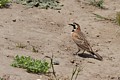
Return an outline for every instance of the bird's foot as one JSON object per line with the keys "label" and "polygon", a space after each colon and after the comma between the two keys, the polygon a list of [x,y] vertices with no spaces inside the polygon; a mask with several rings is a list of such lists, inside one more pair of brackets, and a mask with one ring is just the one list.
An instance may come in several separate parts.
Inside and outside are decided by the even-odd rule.
{"label": "bird's foot", "polygon": [[73,53],[74,56],[79,54],[77,54],[77,53]]}
{"label": "bird's foot", "polygon": [[78,49],[78,51],[72,54],[75,55],[79,55],[77,54],[81,51]]}

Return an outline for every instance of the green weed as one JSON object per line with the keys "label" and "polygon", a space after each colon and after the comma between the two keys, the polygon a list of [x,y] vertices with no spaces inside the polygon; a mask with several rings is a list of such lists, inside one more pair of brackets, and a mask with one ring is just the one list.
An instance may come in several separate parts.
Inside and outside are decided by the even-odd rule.
{"label": "green weed", "polygon": [[0,80],[2,80],[4,79],[0,77]]}
{"label": "green weed", "polygon": [[47,8],[58,10],[60,10],[63,5],[58,4],[61,3],[57,0],[17,0],[17,3],[21,3],[21,4],[30,6],[31,7],[38,7],[44,9],[49,9]]}
{"label": "green weed", "polygon": [[116,21],[119,25],[120,27],[120,12],[117,12],[116,17]]}
{"label": "green weed", "polygon": [[32,51],[36,53],[40,52],[34,47],[36,46],[32,46]]}
{"label": "green weed", "polygon": [[25,48],[26,46],[26,45],[19,43],[17,43],[16,47],[21,48]]}
{"label": "green weed", "polygon": [[39,60],[33,59],[29,56],[29,57],[22,56],[20,57],[17,55],[14,59],[13,63],[12,64],[13,67],[15,67],[27,69],[28,72],[37,73],[45,73],[49,71],[47,70],[51,67],[49,67],[49,63],[48,62]]}
{"label": "green weed", "polygon": [[120,12],[117,12],[116,15],[116,19],[114,18],[107,18],[98,14],[94,13],[92,14],[94,15],[98,18],[102,20],[109,21],[113,23],[118,24],[120,27]]}
{"label": "green weed", "polygon": [[11,1],[8,0],[0,0],[0,8],[7,7],[9,7],[8,3]]}
{"label": "green weed", "polygon": [[104,1],[105,0],[91,0],[90,3],[92,5],[98,7],[102,9],[104,9],[103,5]]}
{"label": "green weed", "polygon": [[92,14],[94,15],[98,18],[102,20],[104,20],[109,21],[115,23],[116,22],[115,19],[107,18],[98,14],[94,13]]}

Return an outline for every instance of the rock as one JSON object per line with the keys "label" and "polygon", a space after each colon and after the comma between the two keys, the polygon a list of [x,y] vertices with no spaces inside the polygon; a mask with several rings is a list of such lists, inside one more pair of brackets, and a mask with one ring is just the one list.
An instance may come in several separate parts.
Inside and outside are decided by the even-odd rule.
{"label": "rock", "polygon": [[96,35],[96,37],[100,37],[100,35]]}
{"label": "rock", "polygon": [[10,74],[6,74],[4,75],[3,76],[3,80],[22,80],[20,76],[18,75]]}
{"label": "rock", "polygon": [[88,32],[85,33],[88,34]]}
{"label": "rock", "polygon": [[96,64],[94,62],[88,61],[86,62],[89,63]]}
{"label": "rock", "polygon": [[70,60],[71,63],[75,63],[75,60]]}
{"label": "rock", "polygon": [[111,77],[111,79],[115,79],[115,77]]}
{"label": "rock", "polygon": [[9,39],[7,38],[3,38],[7,40]]}
{"label": "rock", "polygon": [[11,20],[14,22],[16,22],[16,19],[13,19],[15,20]]}
{"label": "rock", "polygon": [[59,10],[58,13],[61,13]]}
{"label": "rock", "polygon": [[94,51],[96,52],[100,51],[98,50],[98,49]]}
{"label": "rock", "polygon": [[69,15],[72,15],[72,13],[69,13]]}
{"label": "rock", "polygon": [[85,8],[83,5],[81,8]]}
{"label": "rock", "polygon": [[2,25],[0,25],[0,27],[5,27]]}
{"label": "rock", "polygon": [[110,39],[108,42],[109,43],[111,43]]}
{"label": "rock", "polygon": [[40,79],[35,79],[38,80],[42,80]]}
{"label": "rock", "polygon": [[53,61],[53,65],[59,65],[61,63],[59,61],[55,60]]}
{"label": "rock", "polygon": [[118,80],[120,80],[120,77],[118,77]]}
{"label": "rock", "polygon": [[51,25],[55,25],[55,22],[50,22]]}

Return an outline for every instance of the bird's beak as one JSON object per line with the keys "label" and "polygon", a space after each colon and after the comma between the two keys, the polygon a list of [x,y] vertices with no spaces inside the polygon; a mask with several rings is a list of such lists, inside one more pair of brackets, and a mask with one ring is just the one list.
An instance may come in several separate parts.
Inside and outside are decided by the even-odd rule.
{"label": "bird's beak", "polygon": [[67,24],[73,26],[75,25],[73,24]]}
{"label": "bird's beak", "polygon": [[74,24],[67,24],[74,27],[73,28],[73,29],[77,29],[76,28]]}

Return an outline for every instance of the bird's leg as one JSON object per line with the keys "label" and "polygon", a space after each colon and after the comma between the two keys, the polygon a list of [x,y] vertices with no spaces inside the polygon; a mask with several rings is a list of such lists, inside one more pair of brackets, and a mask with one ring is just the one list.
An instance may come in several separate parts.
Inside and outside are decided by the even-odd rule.
{"label": "bird's leg", "polygon": [[77,49],[79,50],[72,55],[77,55],[78,53],[79,51],[80,53],[80,49]]}
{"label": "bird's leg", "polygon": [[82,55],[84,54],[85,50],[83,50]]}
{"label": "bird's leg", "polygon": [[80,54],[83,56],[85,51],[84,49],[83,52]]}

